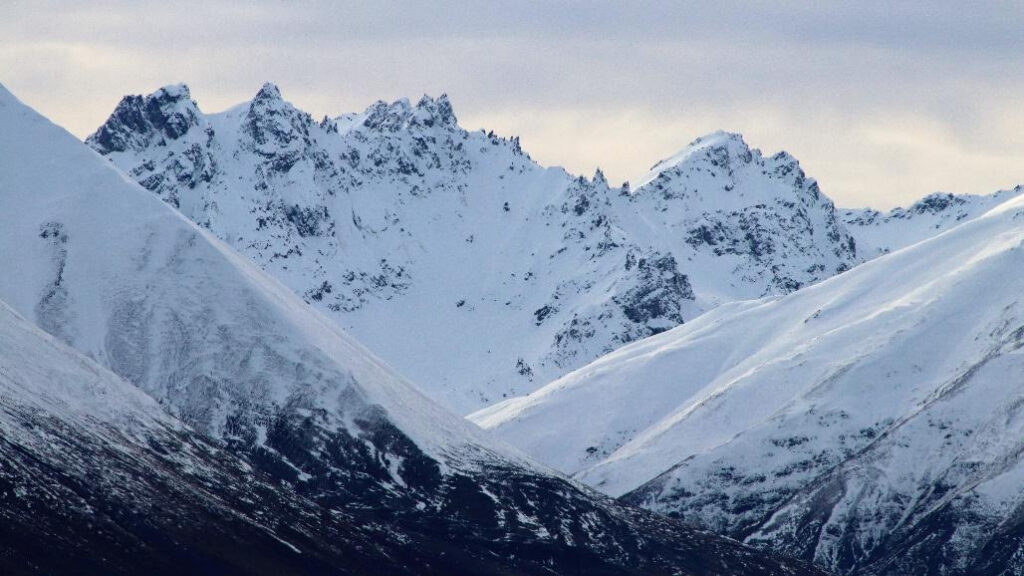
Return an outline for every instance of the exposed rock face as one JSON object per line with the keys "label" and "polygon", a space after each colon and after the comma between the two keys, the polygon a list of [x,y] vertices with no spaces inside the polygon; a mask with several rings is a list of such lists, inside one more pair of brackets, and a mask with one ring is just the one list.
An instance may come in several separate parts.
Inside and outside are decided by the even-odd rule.
{"label": "exposed rock face", "polygon": [[[625,343],[668,329],[726,301],[785,293],[843,271],[858,261],[854,244],[829,201],[793,158],[783,153],[766,158],[732,134],[717,133],[699,140],[675,157],[660,163],[633,189],[610,187],[600,171],[589,179],[538,166],[521,149],[517,139],[461,130],[447,97],[373,104],[365,112],[317,121],[284,101],[274,85],[265,85],[253,100],[219,114],[202,115],[183,87],[166,88],[146,97],[127,97],[88,143],[149,189],[249,257],[312,304],[320,308],[445,404],[463,413],[508,396],[525,393]],[[157,126],[179,126],[168,134]]]}

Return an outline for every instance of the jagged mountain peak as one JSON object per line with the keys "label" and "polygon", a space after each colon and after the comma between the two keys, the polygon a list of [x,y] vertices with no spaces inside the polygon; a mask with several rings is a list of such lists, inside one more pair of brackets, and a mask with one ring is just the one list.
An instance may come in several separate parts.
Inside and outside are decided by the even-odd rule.
{"label": "jagged mountain peak", "polygon": [[203,122],[203,116],[197,105],[191,98],[190,90],[185,83],[165,86],[146,96],[136,95],[124,96],[107,122],[86,140],[101,152],[122,152],[128,150],[141,150],[152,144],[162,145],[178,139]]}
{"label": "jagged mountain peak", "polygon": [[[806,175],[796,158],[783,150],[766,158],[759,149],[750,147],[741,134],[722,131],[716,131],[696,139],[678,153],[655,164],[634,189],[633,194],[638,197],[651,196],[667,200],[685,198],[701,203],[714,202],[722,209],[736,210],[752,204],[791,204],[796,201],[804,205],[817,204],[832,206],[831,201],[823,197],[816,181]],[[714,192],[714,198],[700,198]]]}
{"label": "jagged mountain peak", "polygon": [[708,171],[721,175],[732,175],[734,171],[745,165],[755,165],[760,169],[776,177],[782,178],[792,175],[792,179],[799,183],[808,180],[800,165],[799,160],[786,151],[779,151],[766,160],[760,150],[750,146],[741,134],[719,130],[697,138],[679,152],[655,164],[644,177],[638,180],[638,188],[660,180],[669,180],[685,176],[694,171]]}
{"label": "jagged mountain peak", "polygon": [[752,150],[742,134],[723,130],[717,130],[695,138],[684,150],[682,154],[695,154],[701,152],[719,149],[724,149],[734,156],[743,156]]}
{"label": "jagged mountain peak", "polygon": [[284,99],[280,90],[275,84],[268,82],[263,85],[249,103],[247,113],[248,117],[261,116],[272,116],[281,115],[304,114]]}
{"label": "jagged mountain peak", "polygon": [[937,214],[956,206],[961,206],[969,202],[970,197],[958,195],[950,193],[937,192],[928,195],[913,203],[907,210],[907,212],[918,214]]}
{"label": "jagged mountain peak", "polygon": [[311,145],[309,131],[315,123],[310,115],[297,109],[283,98],[279,89],[275,84],[269,82],[264,84],[250,102],[243,125],[243,132],[251,137],[260,151],[265,155],[275,155],[283,149],[288,149],[288,158],[284,159],[285,164],[293,164],[298,151],[294,147],[307,148]]}
{"label": "jagged mountain peak", "polygon": [[437,124],[444,126],[457,126],[457,120],[451,103],[446,93],[442,93],[439,97],[433,98],[428,95],[424,94],[416,105],[417,115],[417,120],[428,127]]}
{"label": "jagged mountain peak", "polygon": [[153,93],[153,96],[159,97],[161,95],[165,96],[172,99],[180,100],[182,99],[191,100],[191,92],[189,86],[185,83],[180,83],[165,85]]}
{"label": "jagged mountain peak", "polygon": [[254,102],[261,101],[279,101],[283,100],[279,87],[274,83],[270,82],[266,82],[260,88],[253,100]]}
{"label": "jagged mountain peak", "polygon": [[749,163],[753,157],[751,148],[747,144],[742,135],[719,130],[697,138],[677,153],[654,164],[646,175],[638,181],[638,188],[650,183],[660,177],[669,177],[690,168],[694,164],[710,162],[715,166],[728,166],[731,160],[739,160]]}
{"label": "jagged mountain peak", "polygon": [[436,127],[449,129],[457,127],[457,120],[448,96],[444,94],[436,98],[424,94],[415,106],[411,105],[409,99],[403,98],[390,102],[378,101],[368,107],[364,113],[363,126],[375,130],[386,132],[396,132],[412,128],[421,127],[429,128]]}

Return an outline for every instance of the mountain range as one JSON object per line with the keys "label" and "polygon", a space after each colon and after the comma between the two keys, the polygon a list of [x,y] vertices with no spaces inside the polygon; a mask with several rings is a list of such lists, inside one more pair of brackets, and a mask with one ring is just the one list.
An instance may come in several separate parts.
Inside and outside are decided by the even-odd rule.
{"label": "mountain range", "polygon": [[1023,571],[1016,363],[1024,329],[1017,297],[1024,187],[984,196],[937,194],[885,213],[871,209],[838,209],[789,153],[764,154],[735,133],[719,132],[700,137],[632,183],[610,184],[599,170],[589,178],[536,164],[516,139],[460,128],[447,96],[373,104],[364,111],[315,121],[266,83],[253,99],[219,113],[203,113],[184,84],[125,98],[84,146],[0,89],[0,266],[17,272],[0,279],[0,509],[0,568],[11,572],[210,573],[554,573],[813,574],[810,563],[841,574],[1005,574]]}
{"label": "mountain range", "polygon": [[829,200],[788,153],[764,156],[735,134],[717,133],[701,138],[630,186],[611,187],[599,170],[591,179],[540,166],[523,151],[517,139],[461,129],[447,97],[373,104],[363,112],[316,121],[284,100],[276,86],[267,83],[252,100],[216,114],[203,114],[184,85],[166,87],[146,96],[128,96],[87,142],[145,187],[246,256],[322,311],[449,408],[463,414],[509,396],[526,393],[624,344],[666,330],[726,301],[786,293],[844,270],[858,262],[854,244]]}
{"label": "mountain range", "polygon": [[0,381],[0,535],[0,566],[5,574],[125,574],[520,573],[813,574],[813,569],[612,500],[535,463],[432,401],[337,326],[238,253],[117,170],[88,147],[0,89],[0,269]]}
{"label": "mountain range", "polygon": [[265,84],[252,100],[214,114],[202,113],[186,85],[171,85],[145,96],[126,96],[87,143],[148,189],[254,262],[330,317],[449,409],[465,414],[506,398],[525,394],[625,344],[665,331],[727,302],[785,294],[834,275],[878,255],[925,238],[984,211],[1003,198],[935,195],[886,215],[873,210],[838,210],[793,157],[783,151],[769,156],[748,145],[740,135],[720,132],[701,137],[670,158],[659,162],[632,184],[610,185],[600,170],[589,178],[538,165],[523,150],[518,139],[461,129],[447,96],[374,103],[364,111],[316,121],[284,100],[275,84]]}

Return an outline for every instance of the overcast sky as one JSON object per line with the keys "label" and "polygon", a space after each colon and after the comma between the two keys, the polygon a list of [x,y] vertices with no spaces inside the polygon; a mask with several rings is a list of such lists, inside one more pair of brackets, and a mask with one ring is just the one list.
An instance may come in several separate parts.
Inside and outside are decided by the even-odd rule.
{"label": "overcast sky", "polygon": [[0,81],[29,104],[82,138],[102,123],[124,93],[148,93],[165,84],[186,82],[203,111],[214,112],[251,98],[265,80],[278,83],[286,99],[317,116],[359,111],[374,101],[448,92],[463,127],[520,136],[524,147],[539,162],[589,174],[599,165],[614,182],[638,178],[657,160],[670,155],[700,135],[720,128],[743,133],[750,144],[768,153],[789,150],[839,205],[890,207],[935,191],[986,193],[1024,182],[1024,2],[691,2],[275,2],[208,0],[193,3],[149,0],[86,2],[0,0]]}

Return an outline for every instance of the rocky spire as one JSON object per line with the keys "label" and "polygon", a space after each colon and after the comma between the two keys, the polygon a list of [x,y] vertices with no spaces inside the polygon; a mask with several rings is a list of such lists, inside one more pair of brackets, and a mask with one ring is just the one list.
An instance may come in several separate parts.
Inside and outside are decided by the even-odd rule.
{"label": "rocky spire", "polygon": [[448,98],[447,94],[443,94],[435,99],[425,94],[416,105],[416,112],[414,116],[414,120],[428,127],[437,125],[449,127],[457,125],[457,120],[454,114],[452,106]]}
{"label": "rocky spire", "polygon": [[163,87],[147,96],[135,95],[125,96],[105,123],[92,135],[87,139],[88,143],[102,153],[107,153],[132,149],[142,149],[155,141],[160,143],[181,138],[190,130],[201,123],[202,116],[195,102],[191,100],[189,88],[184,84],[176,84]]}
{"label": "rocky spire", "polygon": [[259,146],[274,142],[279,146],[285,146],[297,138],[308,139],[309,126],[313,123],[311,117],[297,110],[284,100],[279,89],[274,83],[266,82],[251,101],[245,122],[244,129]]}

